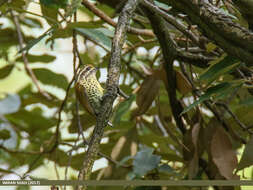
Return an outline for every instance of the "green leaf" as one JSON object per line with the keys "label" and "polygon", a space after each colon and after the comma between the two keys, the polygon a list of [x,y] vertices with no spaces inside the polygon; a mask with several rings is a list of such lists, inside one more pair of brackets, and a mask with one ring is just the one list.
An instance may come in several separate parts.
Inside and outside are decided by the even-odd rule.
{"label": "green leaf", "polygon": [[[38,55],[32,55],[30,54],[26,56],[28,60],[29,63],[34,63],[38,62],[43,63],[48,63],[52,62],[57,58],[54,56],[46,54]],[[17,58],[16,61],[21,62],[23,62],[23,60],[22,56],[21,56]]]}
{"label": "green leaf", "polygon": [[9,94],[7,97],[1,100],[0,101],[0,113],[1,115],[6,114],[8,114],[13,113],[18,111],[21,104],[20,97],[16,94]]}
{"label": "green leaf", "polygon": [[54,96],[55,95],[49,94],[54,98],[49,100],[39,93],[35,93],[29,92],[31,93],[27,93],[23,95],[21,95],[22,102],[22,106],[25,106],[38,103],[43,104],[50,108],[52,108],[59,107],[61,103],[61,101]]}
{"label": "green leaf", "polygon": [[154,155],[152,154],[154,150],[153,148],[145,147],[138,152],[134,158],[133,163],[133,169],[134,173],[138,176],[142,176],[146,174],[153,169],[158,167],[159,162],[160,164],[161,156]]}
{"label": "green leaf", "polygon": [[42,15],[43,13],[43,16],[46,20],[49,25],[52,25],[57,23],[58,14],[58,10],[57,6],[49,6],[45,5],[42,3],[40,4]]}
{"label": "green leaf", "polygon": [[109,32],[109,30],[103,29],[96,29],[80,28],[76,28],[76,31],[81,35],[87,38],[97,44],[101,46],[105,49],[109,51],[111,50],[111,46],[112,40],[107,36]]}
{"label": "green leaf", "polygon": [[[9,114],[5,116],[10,122],[31,134],[35,136],[37,136],[34,134],[39,133],[37,134],[43,133],[40,131],[44,131],[47,132],[46,130],[56,125],[56,119],[52,118],[48,118],[43,116],[41,112],[43,111],[40,108],[36,107],[35,109],[28,111],[22,109],[15,113]],[[45,136],[45,138],[50,138],[47,136]]]}
{"label": "green leaf", "polygon": [[48,7],[61,8],[65,8],[67,6],[68,0],[40,0],[40,3]]}
{"label": "green leaf", "polygon": [[0,79],[4,79],[5,78],[8,76],[9,76],[9,75],[13,69],[14,67],[14,65],[7,65],[7,66],[0,68]]}
{"label": "green leaf", "polygon": [[232,85],[230,83],[226,82],[219,84],[215,86],[211,87],[207,89],[206,93],[199,97],[199,99],[184,109],[182,113],[180,114],[183,114],[187,112],[194,107],[206,100],[210,99],[212,95],[216,94],[220,94],[227,90],[229,87],[230,89]]}
{"label": "green leaf", "polygon": [[38,80],[44,84],[49,85],[55,86],[57,87],[65,90],[66,89],[68,85],[68,81],[66,77],[64,75],[55,73],[50,70],[43,68],[36,68],[38,69],[33,69],[33,71]]}
{"label": "green leaf", "polygon": [[238,165],[237,170],[241,170],[245,168],[246,167],[252,166],[253,164],[253,150],[252,152],[253,146],[253,137],[252,135],[249,141],[246,145],[244,150],[240,161]]}
{"label": "green leaf", "polygon": [[102,27],[103,22],[101,21],[94,21],[90,22],[79,22],[69,23],[66,27],[62,28],[59,28],[55,29],[52,35],[48,40],[52,39],[63,38],[67,38],[72,37],[73,33],[73,29],[78,28],[97,28]]}
{"label": "green leaf", "polygon": [[5,140],[10,138],[11,137],[10,132],[9,130],[3,129],[4,130],[0,130],[0,139]]}
{"label": "green leaf", "polygon": [[136,95],[131,95],[129,99],[122,102],[121,102],[117,108],[116,112],[115,110],[115,115],[113,123],[114,127],[115,126],[120,123],[122,117],[128,110],[129,112],[129,109],[132,103],[136,98]]}
{"label": "green leaf", "polygon": [[161,8],[167,10],[171,9],[171,7],[166,4],[162,3],[158,1],[153,1],[156,3],[154,4]]}
{"label": "green leaf", "polygon": [[8,47],[14,45],[18,45],[18,39],[16,31],[11,28],[6,28],[2,29],[1,27],[0,34],[0,38],[1,50],[4,47]]}
{"label": "green leaf", "polygon": [[45,37],[48,35],[49,35],[50,32],[49,32],[47,33],[46,33],[42,35],[37,38],[30,41],[28,43],[25,47],[18,51],[20,52],[17,53],[20,53],[24,51],[29,51],[32,47],[38,43]]}
{"label": "green leaf", "polygon": [[231,71],[241,63],[236,59],[235,58],[230,56],[226,56],[226,57],[221,60],[220,60],[215,64],[211,65],[202,75],[201,73],[200,80],[206,81],[209,84],[215,80],[220,76],[223,74]]}

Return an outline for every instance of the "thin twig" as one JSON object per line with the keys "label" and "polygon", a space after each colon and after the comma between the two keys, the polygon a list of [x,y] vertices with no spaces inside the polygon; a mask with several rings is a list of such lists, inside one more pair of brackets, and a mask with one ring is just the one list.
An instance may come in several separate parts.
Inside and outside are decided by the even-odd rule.
{"label": "thin twig", "polygon": [[55,137],[54,136],[55,142],[51,149],[47,151],[43,151],[46,153],[50,153],[54,151],[57,147],[59,142],[59,132],[60,134],[59,130],[61,121],[61,114],[66,103],[68,98],[69,91],[72,85],[75,80],[74,75],[68,86],[66,90],[66,94],[64,100],[63,100],[58,112],[58,119],[56,128]]}
{"label": "thin twig", "polygon": [[[83,0],[82,3],[85,6],[96,15],[106,22],[107,23],[111,25],[112,26],[116,27],[117,23],[114,21],[102,11],[99,9],[94,5],[87,0]],[[147,29],[141,29],[130,27],[128,27],[128,31],[134,34],[141,35],[151,36],[154,37],[154,35],[152,31]]]}
{"label": "thin twig", "polygon": [[[77,76],[77,71],[80,65],[81,59],[78,51],[76,35],[76,31],[74,29],[73,31],[73,35],[72,39],[73,49],[72,51],[73,55],[73,68],[75,83],[77,79],[76,74]],[[82,128],[80,121],[79,110],[79,105],[78,100],[77,102],[76,100],[75,106],[75,110],[77,117],[78,132],[78,136],[75,142],[74,146],[76,146],[76,145],[79,140],[81,134],[83,138],[83,141],[85,141],[83,133]],[[70,151],[69,152],[69,158],[67,167],[65,169],[65,180],[67,180],[67,178],[68,168],[70,167],[72,158],[72,154],[73,150],[72,150]],[[77,22],[77,15],[75,11],[74,16],[74,22]],[[79,63],[78,67],[76,66],[77,58],[78,56],[79,58]],[[75,95],[77,101],[77,96],[77,95],[75,91]],[[64,186],[64,190],[66,190],[66,186]]]}
{"label": "thin twig", "polygon": [[[45,97],[50,100],[52,99],[50,95],[41,89],[38,83],[38,81],[35,75],[28,65],[28,60],[25,53],[23,52],[21,52],[24,63],[24,66],[26,71],[30,77],[37,88],[39,92],[40,93]],[[23,49],[23,46],[24,42],[22,34],[21,29],[18,18],[13,12],[12,10],[11,13],[11,14],[14,20],[14,23],[17,30],[18,38],[20,49]]]}
{"label": "thin twig", "polygon": [[168,22],[193,41],[193,43],[199,46],[200,46],[199,37],[193,33],[190,31],[192,30],[188,30],[186,26],[178,21],[177,20],[176,18],[160,9],[160,8],[146,0],[144,0],[140,2],[150,9],[151,9],[157,13],[157,14],[161,16]]}
{"label": "thin twig", "polygon": [[127,49],[126,50],[123,54],[122,52],[122,56],[124,56],[130,52],[143,45],[149,43],[155,42],[158,40],[156,39],[151,39],[143,41],[142,41],[135,44],[131,47]]}
{"label": "thin twig", "polygon": [[223,107],[232,117],[239,126],[245,131],[250,132],[248,133],[253,134],[253,133],[250,129],[249,131],[249,128],[242,123],[237,116],[233,113],[229,107],[229,106],[224,103],[218,102],[215,103],[215,104]]}

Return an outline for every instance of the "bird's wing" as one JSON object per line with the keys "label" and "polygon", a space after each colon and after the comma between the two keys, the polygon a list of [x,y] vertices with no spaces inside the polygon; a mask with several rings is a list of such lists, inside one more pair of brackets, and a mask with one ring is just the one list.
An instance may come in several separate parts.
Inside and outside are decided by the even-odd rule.
{"label": "bird's wing", "polygon": [[90,104],[89,103],[87,96],[85,92],[85,90],[81,85],[77,85],[76,83],[75,87],[77,96],[79,101],[85,109],[86,111],[92,115],[94,115],[94,112]]}

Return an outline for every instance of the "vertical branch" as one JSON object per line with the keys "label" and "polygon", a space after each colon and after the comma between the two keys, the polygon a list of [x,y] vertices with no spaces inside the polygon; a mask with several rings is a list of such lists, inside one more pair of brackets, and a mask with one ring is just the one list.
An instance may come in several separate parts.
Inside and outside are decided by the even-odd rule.
{"label": "vertical branch", "polygon": [[163,65],[163,67],[166,72],[167,79],[168,83],[167,90],[169,97],[172,113],[177,125],[183,134],[187,131],[185,127],[182,119],[181,112],[183,111],[183,107],[178,99],[177,100],[176,93],[176,77],[175,72],[173,68],[173,63],[177,55],[176,45],[169,35],[169,32],[167,24],[163,18],[162,18],[155,12],[147,6],[143,7],[143,9],[146,14],[157,37],[160,44],[164,60]]}
{"label": "vertical branch", "polygon": [[105,128],[111,114],[112,110],[112,106],[115,99],[116,99],[118,86],[119,85],[121,52],[122,47],[125,41],[126,33],[128,27],[132,16],[138,4],[138,0],[128,0],[120,14],[116,28],[113,40],[111,54],[110,64],[109,64],[107,80],[106,85],[106,93],[104,94],[101,108],[97,118],[97,122],[89,143],[89,147],[83,162],[83,166],[79,173],[78,180],[86,180],[90,179],[90,177],[93,165],[98,153],[99,149],[99,145],[104,132],[104,128]]}

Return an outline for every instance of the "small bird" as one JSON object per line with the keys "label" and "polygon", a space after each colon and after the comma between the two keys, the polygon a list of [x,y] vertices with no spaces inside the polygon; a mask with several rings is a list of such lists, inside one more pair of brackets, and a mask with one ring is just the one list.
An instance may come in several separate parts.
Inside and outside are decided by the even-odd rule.
{"label": "small bird", "polygon": [[[81,69],[78,75],[75,87],[77,95],[78,98],[83,107],[92,115],[96,117],[98,115],[100,107],[101,107],[102,98],[104,93],[104,89],[103,88],[98,81],[96,77],[97,68],[91,65],[87,65],[82,69]],[[112,126],[113,125],[109,122],[108,121],[108,125]]]}

